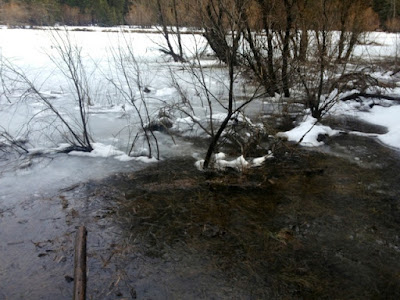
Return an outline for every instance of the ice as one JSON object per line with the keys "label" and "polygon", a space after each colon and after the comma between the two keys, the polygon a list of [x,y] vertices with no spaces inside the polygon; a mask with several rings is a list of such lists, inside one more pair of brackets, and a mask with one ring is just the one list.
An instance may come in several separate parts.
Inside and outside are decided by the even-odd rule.
{"label": "ice", "polygon": [[[19,168],[10,170],[4,174],[0,174],[0,195],[6,196],[7,202],[12,203],[22,198],[28,198],[33,194],[43,195],[42,196],[55,194],[59,190],[77,184],[84,183],[90,180],[100,179],[118,172],[129,172],[141,169],[146,165],[137,161],[122,162],[113,158],[100,158],[82,157],[63,154],[48,155],[37,158],[32,158],[33,161],[23,169]],[[30,159],[25,161],[29,163]]]}
{"label": "ice", "polygon": [[114,146],[110,145],[105,145],[101,143],[92,143],[93,150],[90,152],[75,151],[71,151],[69,154],[71,155],[87,157],[105,157],[103,158],[109,157],[120,156],[126,153],[117,149]]}
{"label": "ice", "polygon": [[137,161],[145,163],[154,163],[158,161],[156,158],[152,157],[150,158],[145,156],[141,156],[139,157],[133,158]]}
{"label": "ice", "polygon": [[[0,186],[1,194],[26,191],[27,196],[32,189],[42,193],[48,188],[61,188],[72,183],[103,177],[118,171],[134,170],[156,159],[145,157],[149,152],[143,139],[136,141],[135,149],[129,151],[137,135],[144,137],[141,123],[148,124],[153,120],[159,118],[160,106],[166,104],[181,108],[181,112],[170,113],[172,125],[171,131],[176,130],[183,136],[208,136],[201,126],[207,128],[211,112],[213,121],[218,124],[226,118],[228,72],[214,59],[199,61],[194,56],[195,50],[208,46],[201,32],[182,36],[185,54],[195,65],[175,63],[167,56],[161,54],[158,45],[164,42],[162,35],[154,27],[139,33],[135,28],[118,27],[110,28],[84,27],[85,31],[73,31],[80,28],[67,28],[70,41],[80,49],[92,103],[87,107],[88,125],[94,148],[91,153],[73,153],[69,155],[58,153],[67,147],[66,142],[70,136],[61,123],[38,97],[24,89],[18,81],[9,77],[7,97],[0,96],[0,128],[15,138],[24,141],[31,154],[8,163],[1,161]],[[73,129],[80,132],[81,122],[73,84],[64,76],[62,68],[57,67],[57,40],[65,36],[65,28],[61,27],[57,32],[48,30],[0,29],[0,57],[26,75],[38,89],[40,95],[49,101],[71,125]],[[377,105],[370,109],[369,102],[362,106],[355,102],[338,104],[337,113],[351,114],[370,122],[388,127],[388,133],[378,137],[381,141],[391,146],[400,148],[399,128],[395,121],[400,112],[398,106],[382,107]],[[128,83],[121,80],[121,73],[115,68],[113,55],[118,54],[121,49],[125,51],[128,44],[132,46],[140,75],[140,85],[131,86],[132,98],[126,99],[119,91],[128,89]],[[366,40],[374,42],[357,45],[355,55],[367,55],[372,58],[380,56],[387,57],[396,53],[398,35],[374,32],[367,35]],[[319,134],[331,135],[338,133],[329,127],[316,124],[314,119],[308,117],[297,128],[283,134],[296,143],[309,130],[301,145],[316,146],[323,144],[317,140]],[[160,146],[161,159],[179,155],[191,155],[194,150],[193,144],[177,137],[173,139],[166,133],[156,132],[155,136]],[[216,156],[219,168],[231,167],[239,170],[245,167],[258,166],[266,162],[268,155],[248,161],[243,157],[230,160]],[[219,102],[211,111],[207,103],[206,93],[198,88],[199,84],[191,72],[204,72],[205,79],[204,83]],[[175,74],[177,82],[190,101],[190,107],[182,105],[182,95],[172,86],[171,73]],[[236,82],[235,95],[243,95],[243,80],[238,78]],[[241,115],[235,115],[230,122],[245,122],[251,125],[251,120]],[[388,81],[392,79],[388,74],[372,73],[376,79]],[[139,119],[136,108],[145,116],[143,120]],[[390,91],[395,94],[400,92],[400,87]],[[146,86],[150,92],[143,92]],[[156,156],[154,148],[151,156]],[[199,68],[199,63],[206,68]],[[201,161],[197,164],[201,169]]]}
{"label": "ice", "polygon": [[[0,97],[0,128],[7,131],[12,137],[25,139],[30,154],[23,158],[8,157],[9,162],[1,161],[0,180],[1,195],[14,193],[30,195],[32,190],[45,194],[47,190],[55,190],[75,183],[104,177],[118,171],[132,171],[158,160],[143,156],[149,154],[148,149],[141,151],[140,147],[147,145],[141,140],[137,140],[130,157],[128,154],[136,135],[143,135],[143,130],[135,108],[121,96],[118,89],[127,88],[127,84],[116,79],[117,71],[113,63],[113,56],[121,49],[126,49],[127,44],[131,45],[137,62],[142,86],[149,89],[151,93],[142,93],[137,86],[133,86],[134,101],[141,113],[148,112],[150,118],[156,118],[160,105],[176,99],[176,89],[171,88],[170,71],[181,68],[181,64],[171,63],[170,58],[161,54],[156,45],[164,42],[162,35],[154,28],[144,33],[132,32],[123,34],[121,31],[134,28],[106,28],[88,27],[86,31],[73,31],[77,28],[59,28],[57,32],[48,30],[4,29],[0,30],[0,55],[3,60],[25,75],[37,88],[41,96],[49,101],[71,125],[74,130],[80,132],[81,122],[73,83],[64,76],[57,53],[57,41],[67,36],[64,30],[68,29],[68,35],[73,45],[78,45],[81,55],[92,103],[87,109],[88,125],[94,149],[91,153],[73,152],[68,155],[60,153],[71,144],[63,144],[69,134],[47,105],[32,93],[26,93],[26,88],[12,78],[8,83],[9,95]],[[191,155],[194,149],[193,145],[178,138],[172,140],[167,134],[155,133],[160,147],[161,158],[179,155]],[[187,57],[193,56],[196,48],[201,48],[207,45],[202,35],[189,35],[182,36]],[[181,123],[190,123],[189,119],[180,119]],[[149,123],[145,114],[144,124]],[[146,101],[147,107],[143,106],[142,100]],[[153,148],[153,157],[157,154]],[[32,156],[42,157],[37,159]]]}
{"label": "ice", "polygon": [[91,152],[73,151],[70,152],[69,155],[76,156],[84,157],[101,158],[109,158],[111,157],[123,162],[135,160],[140,162],[147,163],[157,162],[158,161],[155,157],[139,156],[135,157],[129,156],[124,152],[117,149],[115,146],[102,144],[103,143],[92,143],[93,150]]}
{"label": "ice", "polygon": [[242,171],[245,169],[249,166],[249,164],[246,160],[243,155],[242,155],[237,158],[231,161],[223,160],[225,159],[220,159],[216,160],[215,165],[217,169],[223,170],[229,167],[230,168],[236,169],[240,171]]}
{"label": "ice", "polygon": [[[354,101],[347,101],[345,102],[339,101],[330,113],[334,116],[346,115],[374,124],[386,127],[388,132],[384,134],[374,134],[352,133],[354,134],[378,137],[379,140],[388,146],[400,149],[400,125],[399,121],[400,109],[400,105],[395,101],[376,99],[364,99],[360,102]],[[386,91],[386,93],[392,93],[396,95],[399,91],[397,87],[391,91]]]}

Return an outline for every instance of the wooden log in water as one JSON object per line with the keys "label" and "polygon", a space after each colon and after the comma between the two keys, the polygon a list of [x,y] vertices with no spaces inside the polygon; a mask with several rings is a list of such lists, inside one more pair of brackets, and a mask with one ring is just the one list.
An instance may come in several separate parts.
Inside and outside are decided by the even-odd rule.
{"label": "wooden log in water", "polygon": [[75,242],[75,255],[74,262],[75,266],[74,269],[74,295],[73,300],[86,300],[86,284],[87,280],[86,275],[86,242],[87,232],[85,226],[80,226],[77,232]]}

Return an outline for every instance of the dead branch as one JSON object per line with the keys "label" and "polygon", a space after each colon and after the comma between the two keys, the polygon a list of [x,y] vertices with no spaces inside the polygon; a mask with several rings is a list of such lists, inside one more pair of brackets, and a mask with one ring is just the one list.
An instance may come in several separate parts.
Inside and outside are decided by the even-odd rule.
{"label": "dead branch", "polygon": [[362,98],[367,98],[371,99],[372,98],[388,100],[393,101],[400,101],[400,97],[398,97],[387,95],[380,94],[374,93],[370,93],[356,92],[358,93],[354,93],[339,99],[342,101],[356,100]]}

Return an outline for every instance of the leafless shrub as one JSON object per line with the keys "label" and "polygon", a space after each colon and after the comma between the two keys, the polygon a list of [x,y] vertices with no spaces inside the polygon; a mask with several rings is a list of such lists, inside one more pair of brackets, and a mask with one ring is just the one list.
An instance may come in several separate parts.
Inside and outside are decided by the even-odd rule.
{"label": "leafless shrub", "polygon": [[[154,151],[155,149],[155,156],[158,160],[160,157],[160,153],[158,141],[153,129],[148,125],[152,123],[146,97],[147,88],[145,83],[143,80],[143,76],[140,65],[135,56],[133,45],[126,35],[122,34],[121,45],[112,49],[114,74],[113,78],[108,78],[109,81],[115,88],[128,105],[133,107],[138,121],[144,137],[148,152],[147,154],[149,158],[153,157]],[[140,137],[138,132],[130,143],[128,155],[130,155],[139,139]]]}
{"label": "leafless shrub", "polygon": [[[248,126],[246,132],[240,130],[239,127],[243,128],[250,124],[249,120],[242,116],[242,110],[252,101],[260,97],[260,89],[256,87],[252,93],[248,94],[239,101],[235,94],[236,83],[239,79],[241,75],[241,67],[235,67],[235,62],[233,58],[236,55],[240,37],[236,35],[236,31],[232,31],[232,35],[233,45],[228,54],[230,59],[227,70],[219,68],[219,72],[223,73],[223,79],[227,75],[226,83],[222,78],[216,78],[211,75],[215,70],[211,68],[203,68],[199,53],[194,55],[196,63],[192,64],[183,64],[181,71],[182,75],[171,72],[172,84],[175,88],[180,96],[180,101],[173,103],[173,108],[185,117],[189,118],[192,122],[210,138],[204,164],[205,169],[210,166],[212,154],[224,144],[228,143],[237,145],[244,154],[247,150],[247,146],[252,138],[247,136],[248,132],[252,137],[257,130]],[[210,81],[217,81],[222,88],[222,91],[217,91],[210,85]],[[202,106],[202,112],[206,117],[198,116],[199,110],[194,107],[195,103],[194,96],[199,103],[196,104]],[[222,109],[224,117],[216,119],[214,113]],[[183,87],[182,82],[184,82],[185,86],[190,86],[190,92],[186,91]]]}
{"label": "leafless shrub", "polygon": [[45,105],[46,109],[50,111],[61,124],[62,128],[59,128],[53,121],[49,121],[49,126],[54,126],[53,130],[60,132],[71,146],[69,150],[76,150],[89,152],[93,150],[88,125],[88,109],[91,104],[91,100],[88,80],[85,68],[82,59],[81,50],[78,46],[74,45],[68,33],[62,33],[58,31],[50,31],[50,37],[54,44],[54,48],[56,51],[56,55],[49,55],[49,57],[66,78],[71,86],[75,102],[78,106],[79,110],[79,119],[69,117],[52,103],[52,99],[43,94],[40,90],[40,86],[36,84],[34,79],[30,79],[26,73],[11,62],[5,59],[2,60],[3,80],[6,76],[8,82],[17,82],[20,86],[26,89],[21,93],[20,100],[34,99]]}

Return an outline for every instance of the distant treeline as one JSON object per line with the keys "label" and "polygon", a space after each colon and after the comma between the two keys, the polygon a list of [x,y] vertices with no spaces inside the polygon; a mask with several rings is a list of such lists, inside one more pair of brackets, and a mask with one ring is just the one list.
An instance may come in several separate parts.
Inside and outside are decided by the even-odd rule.
{"label": "distant treeline", "polygon": [[[120,25],[133,25],[148,26],[160,23],[159,4],[160,2],[164,12],[164,16],[175,13],[176,10],[171,7],[179,8],[181,25],[192,26],[201,26],[201,21],[196,14],[196,7],[205,3],[212,2],[215,0],[0,0],[0,23],[12,26],[27,25],[53,25],[57,23],[64,25],[97,25],[101,26]],[[378,28],[396,31],[400,30],[400,0],[364,0],[370,6],[372,13],[369,22]],[[260,2],[265,3],[270,7],[279,6],[278,2],[287,1],[293,3],[293,5],[302,5],[305,3],[322,0],[240,0],[247,1],[249,5]],[[343,0],[343,2],[347,2],[352,0]]]}
{"label": "distant treeline", "polygon": [[128,0],[0,0],[0,22],[4,24],[8,24],[12,26],[25,25],[53,25],[57,23],[68,25],[90,25],[95,24],[103,26],[126,24],[125,18],[129,15],[129,11],[132,5],[132,1]]}

